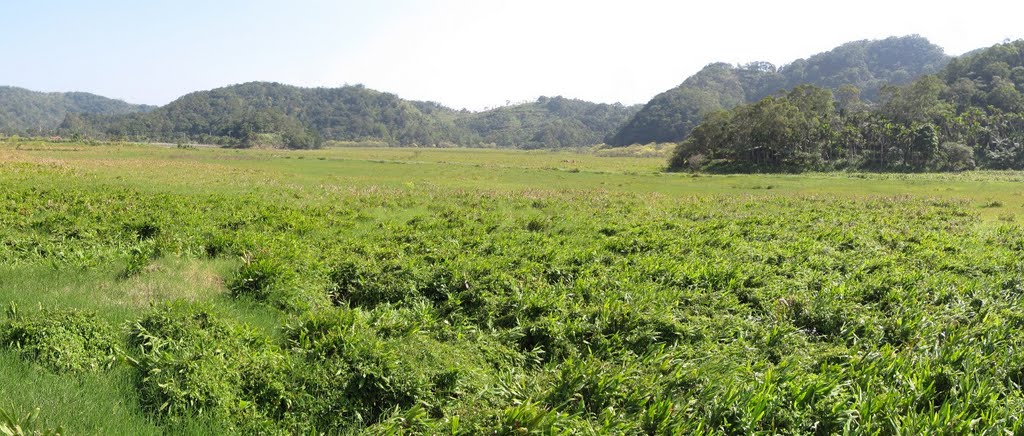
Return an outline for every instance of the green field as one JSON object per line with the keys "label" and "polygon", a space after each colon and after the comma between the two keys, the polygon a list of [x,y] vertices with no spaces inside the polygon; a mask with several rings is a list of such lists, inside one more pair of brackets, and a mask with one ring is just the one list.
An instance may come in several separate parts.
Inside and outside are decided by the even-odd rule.
{"label": "green field", "polygon": [[1024,388],[1024,231],[1024,173],[899,174],[707,175],[665,173],[662,158],[619,158],[567,152],[446,149],[338,148],[303,152],[21,142],[0,144],[0,302],[8,309],[0,317],[0,409],[21,416],[39,408],[31,427],[85,434],[368,432],[441,434],[604,433],[628,434],[745,433],[1023,433]]}

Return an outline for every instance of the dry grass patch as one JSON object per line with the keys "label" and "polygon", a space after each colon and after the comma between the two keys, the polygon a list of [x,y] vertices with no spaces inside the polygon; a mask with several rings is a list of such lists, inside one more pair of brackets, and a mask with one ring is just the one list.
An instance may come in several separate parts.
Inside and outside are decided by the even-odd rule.
{"label": "dry grass patch", "polygon": [[197,301],[207,301],[227,292],[222,277],[226,268],[231,268],[235,261],[219,260],[204,260],[173,258],[158,259],[144,268],[140,273],[120,282],[103,285],[108,288],[102,293],[116,305],[140,308],[145,308],[157,303],[176,300]]}

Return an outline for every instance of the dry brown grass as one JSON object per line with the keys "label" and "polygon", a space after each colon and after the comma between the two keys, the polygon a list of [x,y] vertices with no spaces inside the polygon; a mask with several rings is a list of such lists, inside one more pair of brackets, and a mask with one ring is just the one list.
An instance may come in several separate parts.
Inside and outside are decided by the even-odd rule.
{"label": "dry brown grass", "polygon": [[198,301],[208,301],[226,292],[224,281],[219,270],[224,261],[208,261],[191,259],[165,258],[156,261],[144,268],[140,273],[120,282],[104,284],[100,293],[114,305],[143,308],[162,302],[175,300]]}

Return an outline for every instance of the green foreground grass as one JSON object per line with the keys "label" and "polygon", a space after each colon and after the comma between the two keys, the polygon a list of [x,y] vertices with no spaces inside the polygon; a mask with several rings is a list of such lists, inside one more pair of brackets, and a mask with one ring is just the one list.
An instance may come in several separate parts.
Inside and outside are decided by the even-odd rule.
{"label": "green foreground grass", "polygon": [[1017,413],[1024,407],[1022,340],[1024,278],[1021,173],[736,175],[718,176],[663,173],[663,159],[600,157],[582,153],[360,148],[301,152],[21,143],[0,145],[0,301],[9,307],[0,320],[0,408],[21,415],[39,407],[39,428],[62,428],[72,434],[367,432],[490,433],[933,433],[1024,431]]}

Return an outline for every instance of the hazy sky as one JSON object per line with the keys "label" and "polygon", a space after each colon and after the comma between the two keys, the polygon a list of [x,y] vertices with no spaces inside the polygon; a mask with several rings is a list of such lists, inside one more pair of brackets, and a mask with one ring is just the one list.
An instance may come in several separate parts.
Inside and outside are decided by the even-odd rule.
{"label": "hazy sky", "polygon": [[374,0],[352,1],[302,0],[147,0],[0,0],[0,36],[5,58],[0,67],[0,84],[45,91],[87,91],[136,103],[164,104],[188,92],[256,80],[329,87],[358,83],[410,99],[438,101],[451,107],[477,109],[554,94],[600,102],[644,103],[658,93],[676,85],[708,63],[765,60],[781,65],[853,40],[920,34],[954,55],[1009,39],[1024,39],[1024,2],[1013,0],[974,0],[969,2],[874,0],[818,1],[518,0]]}

